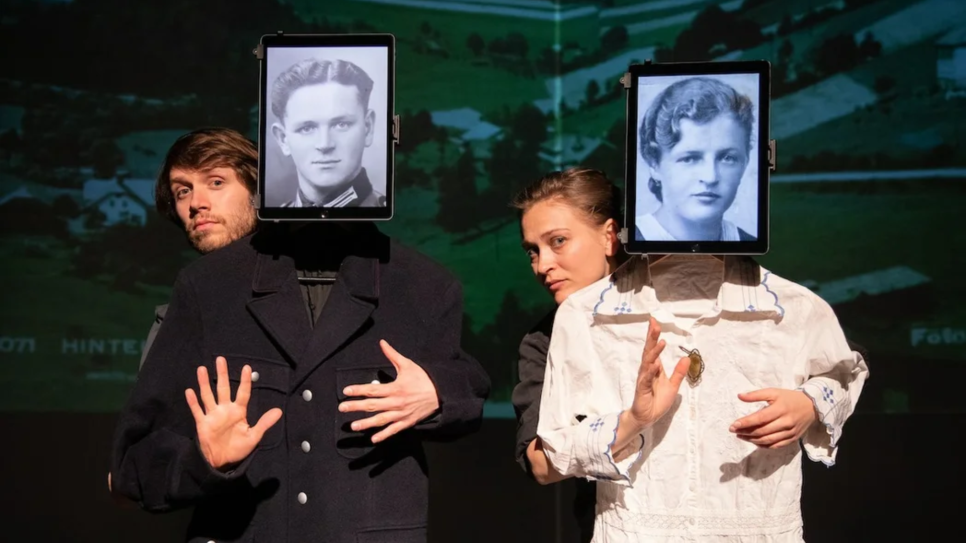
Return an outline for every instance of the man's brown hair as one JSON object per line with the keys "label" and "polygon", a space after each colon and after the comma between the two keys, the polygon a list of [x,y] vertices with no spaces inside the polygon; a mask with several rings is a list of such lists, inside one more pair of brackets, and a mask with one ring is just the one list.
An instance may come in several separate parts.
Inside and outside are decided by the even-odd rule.
{"label": "man's brown hair", "polygon": [[157,211],[178,225],[183,226],[175,207],[175,201],[170,182],[170,171],[175,168],[194,171],[205,171],[219,167],[232,168],[251,194],[257,193],[258,153],[255,144],[237,131],[225,128],[203,128],[188,133],[178,138],[169,150],[157,178],[155,188],[155,202]]}

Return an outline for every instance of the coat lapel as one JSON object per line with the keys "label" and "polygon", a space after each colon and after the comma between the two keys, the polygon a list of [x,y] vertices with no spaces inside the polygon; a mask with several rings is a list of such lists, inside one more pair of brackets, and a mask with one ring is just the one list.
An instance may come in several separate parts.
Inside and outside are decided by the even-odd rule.
{"label": "coat lapel", "polygon": [[253,296],[246,306],[269,337],[287,356],[290,363],[294,363],[299,360],[307,345],[312,331],[305,304],[298,282],[293,259],[286,255],[259,253],[253,283]]}
{"label": "coat lapel", "polygon": [[298,386],[309,374],[366,326],[372,313],[378,305],[379,289],[379,259],[371,257],[351,255],[344,260],[341,266],[335,283],[312,333],[311,339],[303,354],[298,360],[293,386]]}

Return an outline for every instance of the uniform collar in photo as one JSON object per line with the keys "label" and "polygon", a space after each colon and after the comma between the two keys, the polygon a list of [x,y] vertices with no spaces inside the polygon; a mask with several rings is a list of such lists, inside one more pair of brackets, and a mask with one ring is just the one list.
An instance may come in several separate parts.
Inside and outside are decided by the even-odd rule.
{"label": "uniform collar in photo", "polygon": [[333,192],[335,196],[329,199],[327,202],[319,204],[313,202],[301,191],[301,187],[298,188],[294,204],[294,207],[355,207],[368,198],[373,191],[371,183],[364,167],[357,176],[349,183],[336,188]]}
{"label": "uniform collar in photo", "polygon": [[[784,309],[774,291],[769,288],[768,281],[771,273],[748,256],[726,255],[724,259],[723,281],[714,306],[714,315],[743,314],[752,314],[757,317],[779,320],[784,317]],[[635,256],[619,268],[606,280],[598,283],[599,297],[593,308],[593,316],[652,315],[660,322],[669,322],[674,319],[661,305],[652,286],[647,256]]]}

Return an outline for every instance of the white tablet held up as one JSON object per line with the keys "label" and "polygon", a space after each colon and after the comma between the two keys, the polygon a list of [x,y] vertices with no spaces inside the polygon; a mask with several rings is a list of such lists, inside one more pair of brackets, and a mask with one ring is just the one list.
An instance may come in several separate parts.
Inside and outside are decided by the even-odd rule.
{"label": "white tablet held up", "polygon": [[278,35],[264,35],[257,51],[261,63],[259,149],[258,218],[265,220],[316,221],[321,220],[389,220],[393,213],[393,147],[398,140],[398,119],[394,114],[394,37],[389,34],[355,35]]}
{"label": "white tablet held up", "polygon": [[715,254],[764,254],[768,251],[769,217],[768,183],[771,153],[768,136],[770,88],[770,64],[765,61],[705,62],[632,65],[625,77],[625,86],[629,86],[627,108],[626,219],[626,250],[634,254],[710,253]]}

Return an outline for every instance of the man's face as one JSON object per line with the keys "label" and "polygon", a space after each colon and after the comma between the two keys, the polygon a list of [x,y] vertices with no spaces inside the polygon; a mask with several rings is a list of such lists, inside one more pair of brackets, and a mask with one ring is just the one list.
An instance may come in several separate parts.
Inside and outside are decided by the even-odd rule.
{"label": "man's face", "polygon": [[170,171],[169,178],[177,212],[185,227],[189,241],[199,252],[206,253],[223,247],[251,233],[256,225],[256,216],[249,190],[231,167],[217,167],[203,171],[174,168]]}
{"label": "man's face", "polygon": [[299,87],[289,98],[282,123],[273,124],[273,132],[284,154],[292,157],[301,178],[317,188],[326,188],[336,186],[354,178],[360,170],[363,152],[372,143],[375,115],[372,110],[366,110],[360,101],[357,87],[332,82]]}

